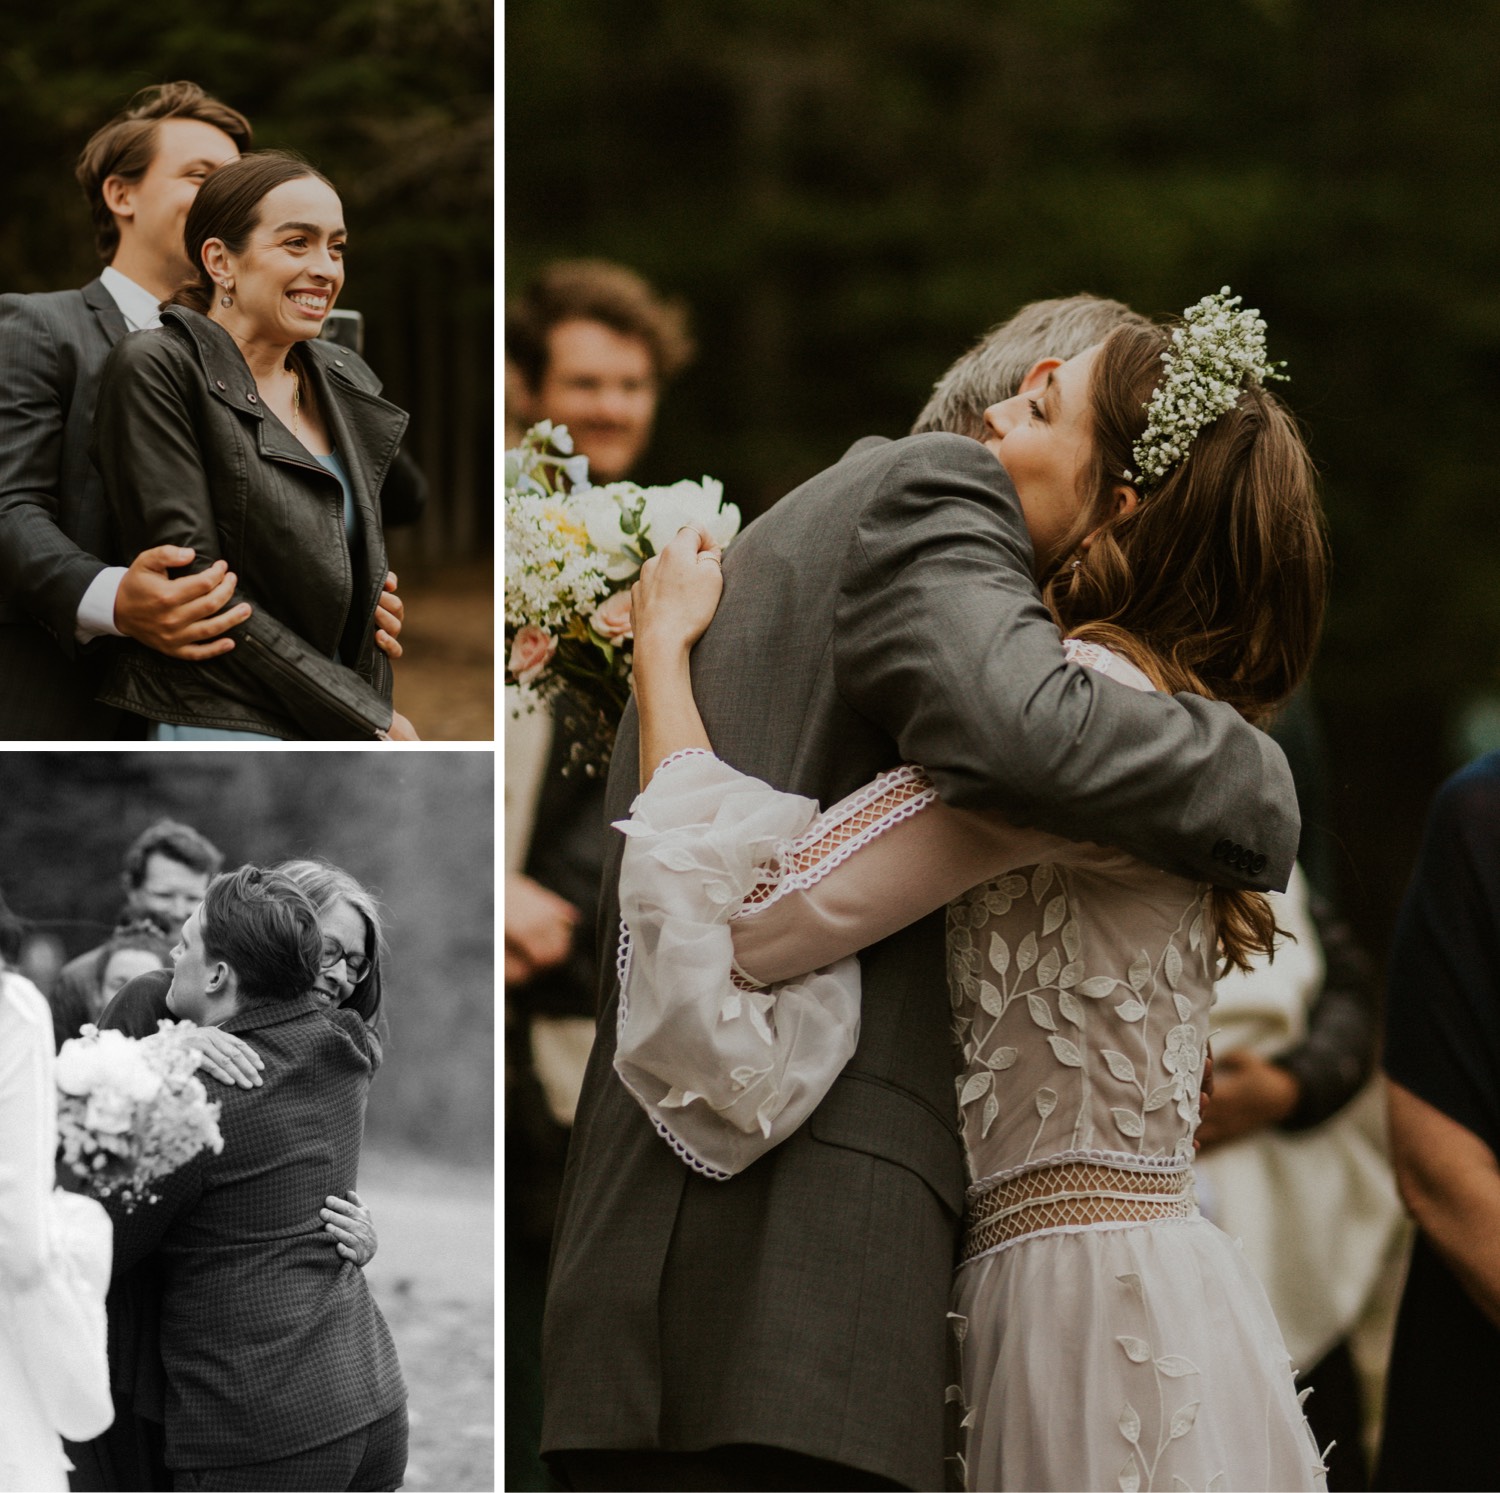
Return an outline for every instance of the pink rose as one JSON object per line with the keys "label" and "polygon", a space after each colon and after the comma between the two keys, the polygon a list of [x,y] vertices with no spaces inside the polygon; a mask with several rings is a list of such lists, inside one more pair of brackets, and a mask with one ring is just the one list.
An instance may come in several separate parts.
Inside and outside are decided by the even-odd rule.
{"label": "pink rose", "polygon": [[589,624],[594,631],[611,643],[617,644],[633,637],[632,624],[631,597],[629,591],[620,591],[610,596],[590,617]]}
{"label": "pink rose", "polygon": [[514,638],[508,664],[508,670],[519,685],[530,685],[546,668],[557,648],[557,639],[535,624],[528,624],[520,629]]}

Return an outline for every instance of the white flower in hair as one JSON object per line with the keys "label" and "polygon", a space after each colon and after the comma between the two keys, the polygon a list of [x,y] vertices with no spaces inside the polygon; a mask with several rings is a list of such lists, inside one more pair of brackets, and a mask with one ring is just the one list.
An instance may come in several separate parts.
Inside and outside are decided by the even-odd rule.
{"label": "white flower in hair", "polygon": [[1225,285],[1217,295],[1209,295],[1184,312],[1183,325],[1171,333],[1172,347],[1161,355],[1165,373],[1147,405],[1148,425],[1132,448],[1137,473],[1125,472],[1124,479],[1149,489],[1166,476],[1175,466],[1187,460],[1192,440],[1208,425],[1234,407],[1245,387],[1287,377],[1265,357],[1265,323],[1256,310],[1239,309],[1242,300]]}

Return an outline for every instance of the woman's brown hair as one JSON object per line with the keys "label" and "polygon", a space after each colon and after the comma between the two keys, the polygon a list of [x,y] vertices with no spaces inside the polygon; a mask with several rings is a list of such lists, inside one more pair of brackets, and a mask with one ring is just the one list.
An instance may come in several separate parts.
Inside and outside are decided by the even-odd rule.
{"label": "woman's brown hair", "polygon": [[[1091,377],[1095,453],[1084,477],[1085,506],[1044,586],[1044,598],[1065,635],[1096,641],[1124,654],[1166,692],[1190,691],[1229,703],[1250,720],[1263,724],[1292,692],[1310,666],[1322,624],[1329,564],[1325,523],[1312,462],[1295,421],[1281,401],[1260,385],[1247,386],[1234,406],[1193,437],[1188,457],[1122,512],[1118,492],[1136,463],[1132,447],[1146,426],[1146,404],[1162,376],[1162,355],[1171,345],[1163,329],[1123,326],[1103,342]],[[1258,893],[1214,887],[1211,898],[1225,964],[1244,969],[1255,952],[1272,953],[1277,929],[1268,901]]]}
{"label": "woman's brown hair", "polygon": [[220,239],[232,253],[242,253],[260,219],[260,204],[269,193],[287,182],[311,177],[333,187],[324,175],[293,153],[267,150],[249,153],[215,171],[199,190],[189,210],[184,229],[184,247],[192,274],[162,306],[181,305],[206,315],[219,291],[202,263],[202,248],[209,239]]}

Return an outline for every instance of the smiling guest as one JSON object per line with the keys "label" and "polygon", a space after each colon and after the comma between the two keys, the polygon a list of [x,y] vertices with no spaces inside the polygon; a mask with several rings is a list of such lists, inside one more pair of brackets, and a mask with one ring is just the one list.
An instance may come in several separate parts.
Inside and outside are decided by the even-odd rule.
{"label": "smiling guest", "polygon": [[236,582],[230,610],[249,613],[229,631],[234,650],[198,661],[166,659],[126,641],[116,646],[99,699],[147,718],[157,740],[416,738],[408,721],[392,710],[392,667],[376,641],[386,566],[379,498],[408,417],[379,396],[380,383],[361,359],[340,345],[316,340],[343,286],[346,231],[340,199],[326,178],[294,155],[268,151],[248,154],[218,170],[200,189],[187,215],[183,242],[192,275],[163,306],[161,328],[124,338],[109,356],[100,390],[94,453],[126,552],[172,543],[194,551],[188,574],[224,560]]}

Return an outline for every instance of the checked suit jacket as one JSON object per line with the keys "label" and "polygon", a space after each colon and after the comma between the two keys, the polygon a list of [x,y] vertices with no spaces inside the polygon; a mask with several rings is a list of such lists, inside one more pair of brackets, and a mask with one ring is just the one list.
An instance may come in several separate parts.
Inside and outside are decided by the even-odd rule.
{"label": "checked suit jacket", "polygon": [[[832,1460],[920,1489],[944,1486],[944,1388],[951,1381],[946,1310],[965,1190],[941,912],[862,952],[862,1025],[856,1054],[803,1128],[744,1172],[723,1183],[695,1173],[668,1148],[613,1071],[619,998],[614,952],[621,836],[605,864],[599,1028],[574,1125],[544,1316],[544,1450],[655,1448],[682,1451],[753,1442]],[[733,767],[828,805],[904,759],[924,764],[944,799],[1068,836],[1116,845],[1181,875],[1245,886],[1284,886],[1294,859],[1299,824],[1292,781],[1281,751],[1228,707],[1195,697],[1137,693],[1069,662],[1031,578],[1032,551],[1009,478],[985,447],[964,437],[931,433],[894,442],[867,439],[759,518],[725,553],[722,605],[692,657],[693,684],[714,749]],[[609,781],[607,818],[624,819],[637,790],[638,722],[632,704],[621,726]],[[1244,847],[1257,876],[1223,857],[1225,839]]]}
{"label": "checked suit jacket", "polygon": [[94,701],[102,662],[98,647],[80,646],[74,636],[77,608],[88,586],[115,550],[102,482],[89,456],[100,377],[112,345],[127,334],[127,324],[107,289],[97,278],[80,290],[0,297],[0,739],[107,739],[140,732],[127,726],[123,713]]}
{"label": "checked suit jacket", "polygon": [[[117,1276],[155,1250],[163,1267],[160,1343],[166,1375],[166,1461],[172,1469],[231,1466],[291,1455],[345,1435],[397,1409],[406,1393],[393,1342],[360,1268],[340,1257],[321,1228],[323,1197],[356,1188],[366,1094],[380,1051],[373,1030],[352,1010],[321,1011],[308,996],[247,1006],[222,1026],[251,1044],[264,1060],[263,1087],[248,1090],[214,1084],[210,1097],[221,1104],[222,1153],[205,1152],[156,1186],[161,1200],[126,1213],[114,1202]],[[124,990],[162,992],[172,976],[164,971],[141,976]]]}

